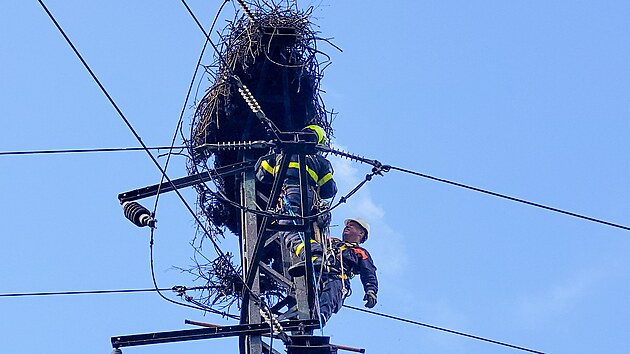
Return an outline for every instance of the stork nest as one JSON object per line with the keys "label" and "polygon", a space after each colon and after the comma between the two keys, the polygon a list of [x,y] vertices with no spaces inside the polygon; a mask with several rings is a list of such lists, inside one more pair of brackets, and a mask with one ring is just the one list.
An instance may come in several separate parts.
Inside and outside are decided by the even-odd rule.
{"label": "stork nest", "polygon": [[[203,144],[240,141],[269,140],[264,126],[253,113],[239,93],[233,79],[234,74],[248,87],[266,115],[282,131],[298,131],[308,124],[319,124],[331,138],[333,113],[326,110],[321,95],[320,84],[323,70],[318,59],[324,58],[323,63],[328,64],[330,58],[316,48],[318,41],[328,41],[319,37],[310,20],[312,9],[302,10],[277,6],[269,9],[269,4],[262,5],[257,0],[249,5],[253,12],[236,16],[220,33],[218,44],[219,51],[212,66],[214,82],[198,104],[192,123],[189,145],[191,159],[188,164],[189,175],[211,170],[210,163],[216,168],[247,160],[255,160],[267,151],[244,150],[220,151],[205,149]],[[204,184],[197,186],[198,202],[201,212],[213,230],[227,226],[235,235],[240,235],[238,210],[211,192]],[[227,198],[236,202],[238,185],[234,176],[215,179],[215,186]]]}

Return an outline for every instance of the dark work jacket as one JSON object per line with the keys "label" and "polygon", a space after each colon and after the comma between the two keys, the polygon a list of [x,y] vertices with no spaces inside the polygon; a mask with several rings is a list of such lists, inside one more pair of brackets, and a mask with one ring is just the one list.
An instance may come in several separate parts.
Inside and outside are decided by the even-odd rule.
{"label": "dark work jacket", "polygon": [[378,283],[376,273],[377,269],[370,255],[366,249],[355,243],[346,242],[332,237],[332,246],[335,256],[336,264],[332,267],[340,270],[341,263],[338,256],[340,251],[342,252],[344,273],[348,278],[352,278],[354,275],[359,274],[365,292],[372,289],[376,294],[378,291]]}
{"label": "dark work jacket", "polygon": [[[309,186],[314,187],[318,192],[320,198],[325,199],[332,198],[337,192],[337,186],[332,176],[333,170],[332,166],[328,160],[319,154],[314,155],[306,155],[306,170],[309,176],[308,181]],[[272,183],[279,170],[281,163],[280,155],[274,154],[261,157],[255,165],[257,179],[264,183]],[[297,155],[291,155],[289,166],[284,183],[286,185],[295,185],[299,184],[299,167]]]}

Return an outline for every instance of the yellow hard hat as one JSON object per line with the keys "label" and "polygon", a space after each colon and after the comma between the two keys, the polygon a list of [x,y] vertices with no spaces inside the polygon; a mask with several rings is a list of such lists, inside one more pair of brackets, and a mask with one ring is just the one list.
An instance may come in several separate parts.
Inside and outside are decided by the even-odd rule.
{"label": "yellow hard hat", "polygon": [[310,130],[316,133],[318,137],[318,139],[317,143],[320,144],[327,144],[327,140],[325,131],[320,126],[316,125],[311,125],[305,126],[303,130]]}

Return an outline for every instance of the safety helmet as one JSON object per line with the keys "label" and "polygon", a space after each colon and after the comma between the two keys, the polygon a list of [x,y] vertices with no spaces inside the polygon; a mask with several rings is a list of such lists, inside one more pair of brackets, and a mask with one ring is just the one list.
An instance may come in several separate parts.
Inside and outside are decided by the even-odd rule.
{"label": "safety helmet", "polygon": [[312,124],[307,126],[303,128],[303,132],[305,130],[310,130],[316,133],[318,137],[318,139],[317,143],[320,144],[327,144],[327,140],[325,131],[320,126]]}
{"label": "safety helmet", "polygon": [[349,222],[353,221],[360,225],[364,230],[365,232],[365,236],[364,234],[362,241],[361,239],[361,243],[366,241],[367,240],[370,229],[370,227],[369,223],[365,220],[357,217],[358,218],[350,218],[345,220],[344,223],[346,226]]}

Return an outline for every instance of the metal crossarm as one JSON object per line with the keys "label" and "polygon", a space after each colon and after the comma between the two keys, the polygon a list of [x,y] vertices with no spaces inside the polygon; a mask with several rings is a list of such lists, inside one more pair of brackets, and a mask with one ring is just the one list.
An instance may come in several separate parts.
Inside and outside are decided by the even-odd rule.
{"label": "metal crossarm", "polygon": [[[162,332],[139,334],[134,335],[116,336],[111,338],[112,347],[115,348],[155,344],[216,338],[246,335],[261,335],[270,331],[270,326],[266,323],[260,323],[256,324],[252,324],[228,326],[221,326],[214,328],[205,328]],[[310,330],[318,328],[318,321],[310,320],[290,320],[281,322],[282,327],[287,331],[300,331],[305,329]]]}
{"label": "metal crossarm", "polygon": [[167,183],[161,184],[156,184],[122,193],[118,194],[118,198],[121,203],[127,201],[133,201],[153,196],[155,196],[158,192],[163,193],[172,191],[176,189],[188,187],[201,183],[209,181],[215,178],[235,174],[252,167],[254,163],[251,161],[246,161],[222,167],[210,172],[205,172],[176,179],[172,180],[172,184]]}

